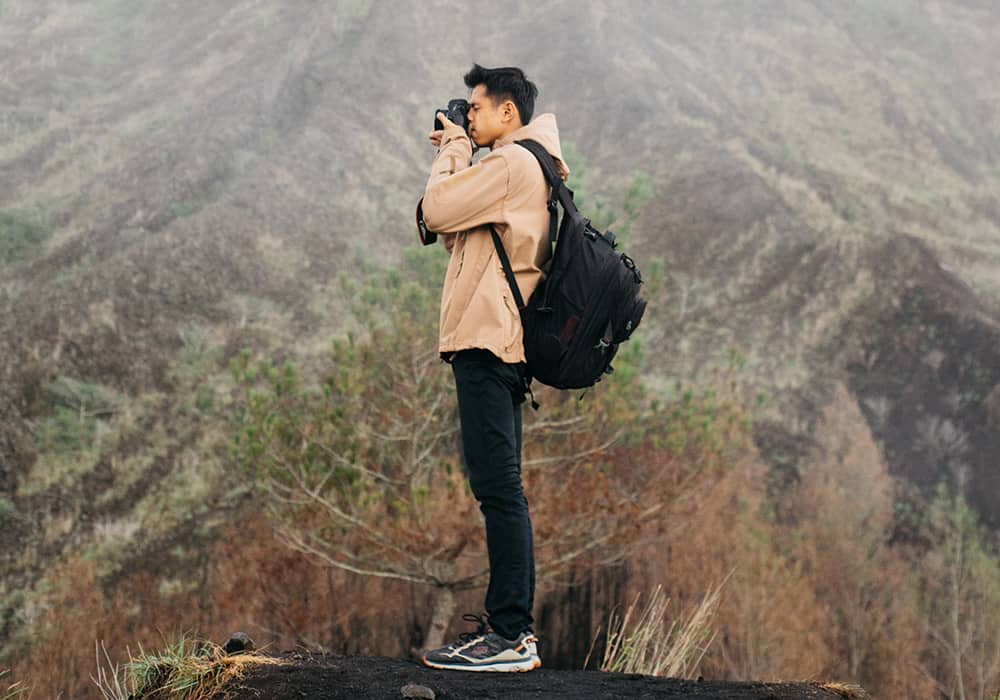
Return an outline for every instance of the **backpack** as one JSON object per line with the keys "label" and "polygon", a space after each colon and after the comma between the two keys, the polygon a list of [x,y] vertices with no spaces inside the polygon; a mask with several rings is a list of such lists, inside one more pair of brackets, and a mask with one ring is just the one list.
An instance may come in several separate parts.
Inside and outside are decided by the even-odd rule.
{"label": "backpack", "polygon": [[[639,296],[642,277],[632,259],[616,250],[617,244],[613,232],[600,233],[577,211],[572,194],[559,176],[554,160],[541,144],[531,140],[518,140],[517,144],[529,150],[539,162],[551,190],[548,206],[550,217],[550,242],[555,248],[542,281],[525,305],[508,258],[495,228],[491,225],[492,238],[521,316],[529,383],[532,378],[558,389],[589,388],[612,372],[611,364],[620,344],[629,338],[641,321],[647,302]],[[557,201],[562,205],[564,213],[557,235]]]}

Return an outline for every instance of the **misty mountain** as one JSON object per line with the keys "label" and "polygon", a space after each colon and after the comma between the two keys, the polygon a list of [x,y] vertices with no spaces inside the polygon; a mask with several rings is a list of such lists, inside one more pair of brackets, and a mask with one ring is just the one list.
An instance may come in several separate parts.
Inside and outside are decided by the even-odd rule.
{"label": "misty mountain", "polygon": [[[675,382],[707,382],[732,367],[749,400],[764,396],[757,446],[776,464],[794,463],[836,381],[848,383],[895,471],[927,490],[943,479],[964,489],[993,527],[999,526],[995,466],[1000,420],[1000,59],[1000,10],[990,1],[844,3],[827,0],[735,2],[513,3],[488,6],[451,2],[162,2],[6,0],[0,6],[0,506],[6,591],[38,581],[50,560],[96,542],[108,523],[142,535],[103,572],[111,578],[130,562],[196,539],[231,506],[214,475],[225,467],[224,434],[187,407],[193,400],[224,401],[227,361],[247,345],[279,357],[319,358],[342,322],[332,289],[336,274],[396,261],[415,238],[412,216],[434,151],[426,140],[435,109],[466,93],[461,77],[472,64],[521,66],[540,88],[536,113],[556,112],[563,140],[582,154],[589,201],[620,202],[633,175],[644,172],[653,187],[628,240],[628,251],[644,268],[660,257],[667,273],[643,320],[650,383],[668,393]],[[52,459],[41,430],[68,406],[116,414],[118,437],[80,457]],[[3,599],[5,638],[15,626],[13,597]],[[153,529],[138,507],[163,508]]]}

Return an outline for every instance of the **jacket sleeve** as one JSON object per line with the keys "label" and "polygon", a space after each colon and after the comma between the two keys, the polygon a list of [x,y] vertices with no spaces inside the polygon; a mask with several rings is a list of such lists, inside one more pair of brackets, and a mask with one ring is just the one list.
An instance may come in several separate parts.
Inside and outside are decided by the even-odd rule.
{"label": "jacket sleeve", "polygon": [[440,150],[432,165],[431,174],[426,187],[423,202],[424,221],[429,229],[442,233],[451,233],[463,231],[490,223],[502,221],[503,202],[507,194],[509,178],[509,171],[504,157],[498,154],[490,154],[482,158],[477,164],[470,166],[471,152],[471,141],[459,128],[445,133]]}

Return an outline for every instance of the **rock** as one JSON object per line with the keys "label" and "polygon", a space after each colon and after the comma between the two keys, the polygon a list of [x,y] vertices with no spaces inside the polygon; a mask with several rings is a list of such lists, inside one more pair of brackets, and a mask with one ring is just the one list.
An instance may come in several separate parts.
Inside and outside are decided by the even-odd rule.
{"label": "rock", "polygon": [[232,654],[251,651],[255,648],[253,640],[244,632],[235,632],[229,639],[224,646],[225,653]]}
{"label": "rock", "polygon": [[410,683],[402,687],[401,692],[403,698],[417,698],[425,700],[434,700],[436,696],[433,690],[424,686]]}

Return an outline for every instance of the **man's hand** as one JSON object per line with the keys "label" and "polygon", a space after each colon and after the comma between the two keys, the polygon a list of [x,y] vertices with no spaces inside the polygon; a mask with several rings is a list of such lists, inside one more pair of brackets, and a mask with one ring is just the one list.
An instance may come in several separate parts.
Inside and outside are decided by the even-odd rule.
{"label": "man's hand", "polygon": [[442,112],[438,112],[437,117],[445,127],[441,130],[437,130],[429,132],[429,138],[431,142],[435,147],[440,148],[440,143],[446,130],[452,127],[458,127],[448,119],[446,113]]}

